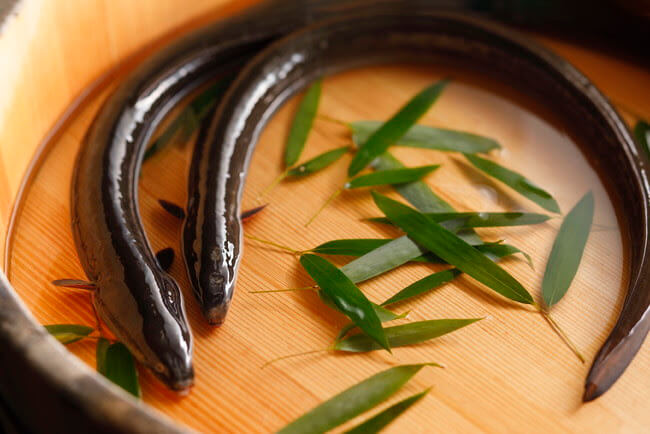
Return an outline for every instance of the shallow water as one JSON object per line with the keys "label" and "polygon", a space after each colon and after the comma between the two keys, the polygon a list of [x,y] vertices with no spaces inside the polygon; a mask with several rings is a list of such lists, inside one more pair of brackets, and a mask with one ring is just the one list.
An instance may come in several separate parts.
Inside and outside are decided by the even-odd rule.
{"label": "shallow water", "polygon": [[[156,204],[159,197],[184,205],[190,144],[175,143],[145,163],[139,192],[142,217],[154,251],[171,245],[178,253],[171,272],[185,291],[190,322],[195,336],[196,387],[185,399],[169,393],[145,370],[140,370],[144,401],[199,431],[264,431],[274,430],[327,397],[396,361],[440,360],[450,367],[443,377],[435,372],[422,372],[408,389],[409,393],[435,384],[435,397],[410,410],[408,419],[422,427],[442,417],[454,432],[472,426],[484,429],[509,429],[513,412],[524,412],[534,428],[567,429],[592,416],[599,406],[574,411],[588,366],[579,364],[539,317],[496,296],[465,277],[399,309],[413,309],[411,320],[450,317],[490,316],[482,323],[432,343],[396,350],[396,360],[379,353],[343,357],[327,355],[305,357],[259,369],[264,362],[275,357],[327,346],[345,319],[322,307],[314,294],[254,295],[252,290],[303,286],[310,283],[291,256],[247,242],[237,292],[226,325],[214,330],[204,324],[190,292],[178,248],[180,223]],[[567,296],[553,312],[590,360],[612,326],[623,297],[627,277],[624,247],[614,208],[598,175],[593,171],[560,120],[519,93],[471,74],[430,67],[386,66],[360,69],[325,79],[320,113],[343,120],[386,119],[422,87],[446,75],[455,78],[421,123],[471,132],[496,138],[504,148],[493,154],[498,162],[520,172],[551,193],[566,213],[588,189],[594,192],[596,204],[595,224],[578,274]],[[69,185],[75,154],[103,95],[88,103],[49,146],[27,188],[10,237],[8,277],[41,324],[95,322],[87,293],[53,287],[49,282],[58,278],[83,278],[69,228]],[[271,205],[244,226],[247,232],[303,250],[334,238],[393,236],[387,229],[359,222],[361,218],[378,215],[367,191],[345,192],[307,230],[302,225],[345,178],[345,163],[341,162],[326,171],[300,181],[283,182],[268,197]],[[474,170],[458,155],[396,147],[393,153],[407,165],[442,164],[425,182],[460,211],[543,211],[534,204]],[[540,226],[483,230],[486,240],[504,239],[532,255],[535,271],[518,259],[503,263],[537,298],[546,259],[561,219],[555,218]],[[281,172],[282,147],[296,104],[295,97],[276,114],[262,135],[252,163],[244,197],[244,208],[255,207],[257,194]],[[409,265],[361,286],[373,301],[380,301],[433,269],[429,266]],[[350,142],[342,127],[318,120],[310,137],[303,159]],[[94,342],[80,342],[68,348],[94,367]],[[457,416],[457,407],[495,415],[488,420]],[[549,414],[537,415],[539,402],[555,402]],[[631,396],[618,405],[638,405]],[[505,408],[504,403],[518,400],[517,408]],[[392,427],[399,432],[400,421]]]}

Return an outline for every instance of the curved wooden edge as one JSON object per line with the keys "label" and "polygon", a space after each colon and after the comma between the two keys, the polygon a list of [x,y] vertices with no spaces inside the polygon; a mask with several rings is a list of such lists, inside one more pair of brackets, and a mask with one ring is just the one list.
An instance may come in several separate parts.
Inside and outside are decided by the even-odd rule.
{"label": "curved wooden edge", "polygon": [[68,351],[45,331],[35,320],[17,296],[4,275],[0,273],[0,356],[0,391],[17,416],[34,432],[87,432],[102,433],[131,432],[182,433],[188,431],[176,425],[165,416],[142,404],[96,373]]}

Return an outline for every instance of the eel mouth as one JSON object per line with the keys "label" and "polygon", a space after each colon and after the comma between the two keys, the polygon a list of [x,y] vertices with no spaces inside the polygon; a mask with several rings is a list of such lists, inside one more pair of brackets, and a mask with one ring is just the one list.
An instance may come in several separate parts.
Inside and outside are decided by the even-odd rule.
{"label": "eel mouth", "polygon": [[225,321],[227,310],[221,307],[213,307],[203,311],[203,315],[209,324],[217,327],[222,325]]}

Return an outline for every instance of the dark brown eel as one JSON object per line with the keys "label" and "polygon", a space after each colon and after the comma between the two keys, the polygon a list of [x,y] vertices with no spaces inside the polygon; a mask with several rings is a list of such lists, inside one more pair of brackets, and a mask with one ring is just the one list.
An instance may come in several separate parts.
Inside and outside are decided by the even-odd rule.
{"label": "dark brown eel", "polygon": [[[78,249],[89,276],[114,274],[120,296],[137,293],[146,301],[161,288],[141,279],[142,269],[154,276],[167,276],[153,264],[137,211],[137,180],[143,149],[158,121],[177,100],[223,70],[229,62],[240,61],[292,29],[309,25],[264,49],[242,71],[222,101],[202,139],[195,146],[189,182],[188,213],[184,227],[183,248],[188,272],[196,295],[208,320],[216,325],[223,321],[232,296],[241,246],[240,200],[249,161],[259,134],[269,117],[284,101],[318,77],[354,67],[385,62],[427,62],[467,68],[496,77],[542,101],[563,115],[573,134],[590,146],[582,151],[603,178],[621,214],[631,247],[629,289],[618,323],[597,356],[586,383],[584,401],[592,400],[606,391],[623,372],[640,347],[649,329],[650,269],[648,262],[648,204],[650,197],[647,176],[648,160],[636,147],[624,123],[602,95],[583,75],[557,56],[498,26],[457,14],[436,12],[427,1],[349,1],[274,2],[261,5],[247,14],[196,33],[171,46],[143,65],[109,100],[95,122],[79,160],[74,189],[88,192],[74,197],[73,219],[77,236]],[[104,261],[89,261],[93,250],[103,253]],[[169,350],[161,341],[156,350],[163,354]],[[124,285],[124,273],[138,277]],[[85,218],[88,222],[83,231],[78,229]]]}

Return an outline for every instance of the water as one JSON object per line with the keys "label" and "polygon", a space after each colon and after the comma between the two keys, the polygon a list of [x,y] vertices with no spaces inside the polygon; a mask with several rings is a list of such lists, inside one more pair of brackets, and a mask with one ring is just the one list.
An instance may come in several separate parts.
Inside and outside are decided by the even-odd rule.
{"label": "water", "polygon": [[[166,391],[146,370],[140,370],[144,401],[197,430],[270,431],[327,397],[379,369],[377,360],[393,360],[384,355],[305,358],[261,370],[259,366],[273,357],[327,346],[344,319],[322,308],[315,296],[302,293],[267,296],[249,294],[251,290],[306,286],[309,281],[291,256],[247,243],[236,296],[226,324],[218,330],[205,326],[189,290],[178,248],[180,222],[159,208],[159,197],[183,205],[191,144],[175,143],[145,163],[139,192],[142,218],[154,251],[172,245],[178,254],[171,271],[185,291],[190,322],[195,335],[196,386],[188,397],[180,398]],[[557,306],[554,313],[588,357],[592,357],[613,323],[623,297],[626,280],[626,255],[613,206],[599,177],[591,168],[560,120],[528,99],[506,87],[462,72],[420,67],[386,66],[347,72],[325,80],[320,112],[341,120],[386,119],[417,91],[444,75],[456,77],[432,110],[420,121],[424,124],[469,131],[498,139],[504,149],[494,155],[498,162],[522,173],[554,195],[566,213],[588,189],[595,194],[597,228],[591,234],[580,271],[565,300]],[[444,378],[424,372],[415,386],[435,384],[442,396],[474,396],[475,378],[482,375],[521,385],[521,394],[534,385],[525,371],[514,373],[502,368],[510,364],[509,343],[516,342],[517,363],[538,366],[555,377],[542,379],[554,386],[542,392],[563,403],[579,393],[587,366],[579,366],[541,319],[487,292],[465,278],[405,308],[414,309],[413,319],[491,315],[495,319],[448,338],[443,343],[399,350],[399,361],[429,360],[431,347],[446,365],[460,367],[474,375],[466,378],[456,369]],[[67,323],[94,324],[88,293],[52,287],[50,280],[61,278],[83,278],[70,231],[69,186],[76,151],[106,91],[86,104],[47,147],[28,184],[10,238],[7,275],[24,301],[42,324]],[[247,232],[303,250],[333,238],[380,237],[393,236],[383,228],[358,222],[360,218],[379,215],[366,191],[344,193],[306,230],[303,223],[345,179],[345,162],[324,172],[297,182],[284,182],[268,197],[272,205],[245,225]],[[402,148],[393,151],[406,165],[443,164],[425,180],[459,211],[544,211],[502,185],[473,170],[459,155]],[[536,268],[532,271],[523,261],[509,260],[504,265],[538,297],[545,261],[561,219],[556,218],[540,226],[480,231],[487,240],[504,239],[531,254]],[[258,193],[280,173],[282,148],[296,104],[295,98],[281,109],[265,129],[253,159],[244,197],[244,208],[253,207]],[[381,301],[405,285],[430,272],[432,268],[407,266],[362,286],[374,301]],[[349,139],[339,125],[317,121],[302,159],[348,143]],[[473,399],[472,406],[495,413],[494,405],[513,390],[493,390]],[[409,419],[426,425],[437,412],[435,400],[409,412]],[[94,342],[75,343],[68,349],[94,367]],[[474,355],[485,353],[492,363],[486,364]],[[545,358],[549,347],[558,355]],[[558,419],[567,408],[559,404]]]}

